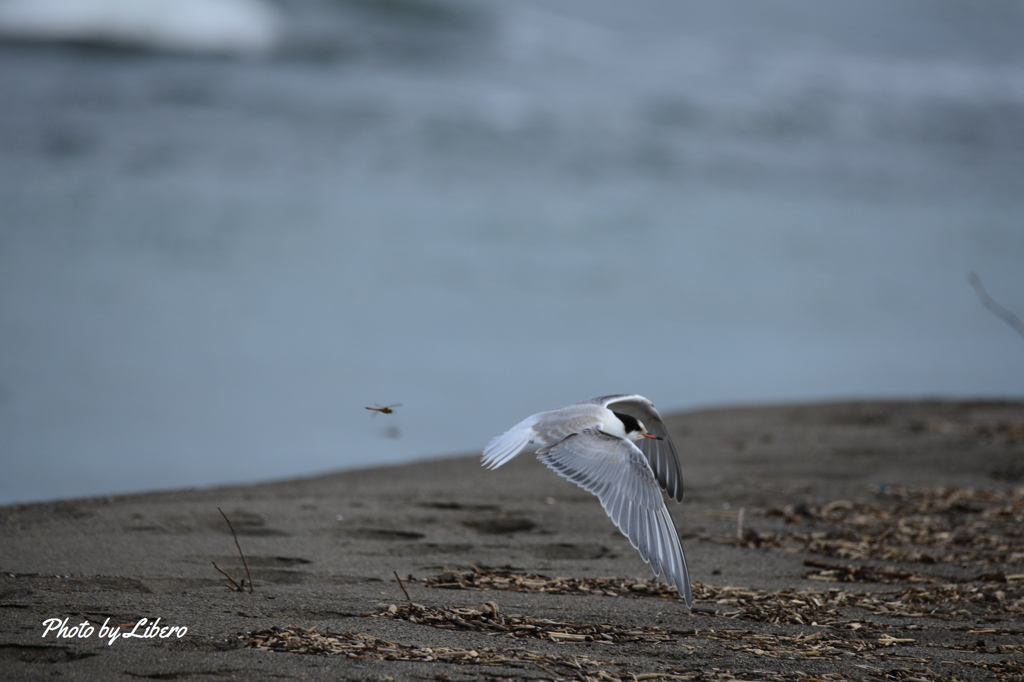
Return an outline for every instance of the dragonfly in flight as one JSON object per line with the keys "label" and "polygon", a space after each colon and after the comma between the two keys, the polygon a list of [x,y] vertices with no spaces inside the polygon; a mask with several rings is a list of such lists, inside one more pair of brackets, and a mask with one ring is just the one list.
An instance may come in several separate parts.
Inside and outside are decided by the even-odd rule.
{"label": "dragonfly in flight", "polygon": [[365,409],[379,413],[387,414],[391,414],[394,412],[394,408],[401,407],[403,404],[394,404],[387,406],[381,406],[375,403],[376,407],[365,407]]}

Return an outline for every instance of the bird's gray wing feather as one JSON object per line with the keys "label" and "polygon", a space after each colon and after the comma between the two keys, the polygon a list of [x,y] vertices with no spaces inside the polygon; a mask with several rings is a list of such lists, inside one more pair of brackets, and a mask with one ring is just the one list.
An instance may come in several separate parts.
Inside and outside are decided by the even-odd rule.
{"label": "bird's gray wing feather", "polygon": [[506,463],[517,455],[531,442],[544,446],[552,445],[575,433],[598,425],[603,410],[599,405],[577,403],[566,407],[532,415],[499,436],[492,439],[483,452],[482,464],[488,468],[494,469]]}
{"label": "bird's gray wing feather", "polygon": [[572,435],[588,429],[596,428],[600,423],[603,410],[597,405],[576,403],[565,407],[537,414],[533,423],[532,428],[535,434],[535,441],[544,446],[550,446]]}
{"label": "bird's gray wing feather", "polygon": [[617,412],[622,412],[640,420],[651,434],[656,436],[661,440],[649,439],[640,439],[637,445],[647,458],[653,472],[662,489],[671,497],[677,501],[681,501],[683,494],[683,481],[677,454],[666,427],[660,415],[651,402],[642,396],[626,394],[599,397],[589,401]]}
{"label": "bird's gray wing feather", "polygon": [[533,439],[535,435],[533,427],[538,415],[532,415],[499,436],[492,439],[484,450],[482,460],[484,466],[491,469],[497,468],[509,461],[521,452]]}
{"label": "bird's gray wing feather", "polygon": [[685,558],[677,532],[663,500],[658,483],[643,453],[626,440],[592,428],[569,436],[555,444],[538,450],[538,458],[558,474],[597,496],[608,515],[657,575],[663,575],[666,581],[675,586],[689,606],[692,602],[691,586]]}

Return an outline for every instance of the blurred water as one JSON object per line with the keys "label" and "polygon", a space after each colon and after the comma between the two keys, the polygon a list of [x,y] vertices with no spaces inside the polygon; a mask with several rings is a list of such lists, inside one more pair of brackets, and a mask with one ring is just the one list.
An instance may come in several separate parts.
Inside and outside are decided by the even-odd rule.
{"label": "blurred water", "polygon": [[[639,392],[664,410],[759,401],[876,397],[1022,396],[1024,340],[980,305],[965,277],[974,270],[999,302],[1024,316],[1024,46],[1024,12],[1014,3],[724,2],[703,6],[672,2],[321,2],[286,3],[287,42],[272,59],[231,61],[65,46],[0,45],[0,502],[270,479],[475,450],[529,413],[608,392]],[[375,404],[403,403],[391,416],[367,412]]]}

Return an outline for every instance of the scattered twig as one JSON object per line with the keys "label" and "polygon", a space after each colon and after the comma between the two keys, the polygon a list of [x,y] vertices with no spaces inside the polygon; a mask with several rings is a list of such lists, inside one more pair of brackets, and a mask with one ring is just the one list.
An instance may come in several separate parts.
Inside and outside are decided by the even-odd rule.
{"label": "scattered twig", "polygon": [[742,542],[744,536],[743,532],[744,516],[744,507],[741,507],[738,512],[737,519],[737,528],[736,533],[737,541]]}
{"label": "scattered twig", "polygon": [[220,507],[216,507],[226,521],[233,536],[235,544],[241,558],[246,571],[247,579],[240,585],[234,580],[224,571],[217,566],[215,562],[213,564],[216,569],[228,578],[228,579],[235,587],[235,591],[242,592],[247,581],[249,594],[253,593],[253,583],[246,559],[238,541],[237,534],[230,520]]}
{"label": "scattered twig", "polygon": [[917,583],[932,583],[947,582],[935,577],[914,573],[909,571],[886,567],[876,568],[851,565],[844,565],[814,560],[804,560],[803,565],[820,571],[808,574],[807,579],[825,582],[867,582],[890,583],[896,582]]}
{"label": "scattered twig", "polygon": [[397,571],[392,570],[397,581],[399,586],[404,594],[407,600],[411,605],[412,601],[404,585],[400,577],[398,576]]}
{"label": "scattered twig", "polygon": [[679,599],[676,589],[660,581],[612,578],[579,578],[559,577],[551,578],[538,574],[521,574],[505,570],[486,570],[473,566],[472,572],[446,569],[438,575],[421,579],[428,587],[451,589],[480,589],[531,592],[545,592],[559,594],[596,594],[608,596],[654,597]]}
{"label": "scattered twig", "polygon": [[352,660],[371,660],[437,662],[453,665],[509,665],[517,668],[533,664],[552,673],[560,666],[572,670],[568,677],[561,670],[551,676],[557,679],[567,679],[581,682],[597,678],[602,666],[609,667],[612,662],[594,660],[582,655],[565,655],[557,652],[543,653],[508,647],[478,647],[474,649],[459,649],[433,645],[429,647],[387,641],[368,634],[350,632],[338,633],[322,631],[315,627],[309,629],[293,627],[275,627],[239,636],[250,648],[310,655],[340,655]]}
{"label": "scattered twig", "polygon": [[359,615],[366,617],[391,618],[442,629],[481,632],[502,635],[522,640],[531,638],[559,642],[597,642],[610,643],[639,642],[678,642],[684,631],[666,626],[625,627],[609,623],[577,622],[560,621],[515,614],[501,615],[496,601],[488,601],[480,609],[461,606],[436,608],[418,604],[392,605]]}
{"label": "scattered twig", "polygon": [[971,272],[968,277],[969,282],[977,294],[983,306],[989,310],[1016,331],[1020,336],[1024,337],[1024,322],[1015,314],[997,302],[990,296],[979,278],[975,273]]}

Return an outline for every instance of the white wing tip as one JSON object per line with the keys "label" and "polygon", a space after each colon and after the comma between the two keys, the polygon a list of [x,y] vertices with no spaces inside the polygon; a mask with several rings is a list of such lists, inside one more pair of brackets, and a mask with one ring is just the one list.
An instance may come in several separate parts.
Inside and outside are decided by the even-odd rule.
{"label": "white wing tip", "polygon": [[480,463],[488,469],[496,469],[504,464],[520,453],[529,441],[529,435],[513,430],[501,435],[489,442],[483,451],[483,456]]}
{"label": "white wing tip", "polygon": [[482,465],[489,469],[495,469],[508,462],[522,451],[529,443],[533,436],[532,423],[523,422],[503,434],[492,439],[483,452]]}

